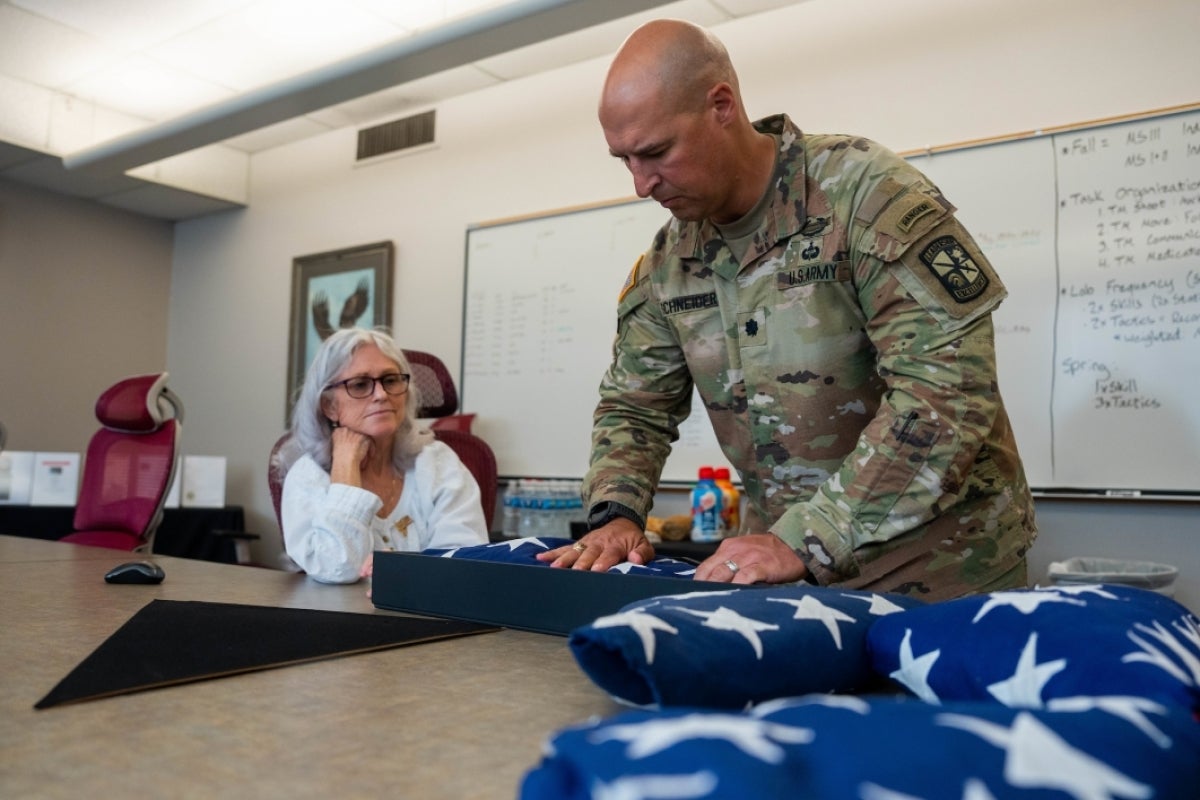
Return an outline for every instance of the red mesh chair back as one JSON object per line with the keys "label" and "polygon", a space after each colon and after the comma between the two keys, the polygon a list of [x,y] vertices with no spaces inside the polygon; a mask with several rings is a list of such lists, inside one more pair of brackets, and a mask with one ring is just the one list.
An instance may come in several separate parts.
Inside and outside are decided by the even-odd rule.
{"label": "red mesh chair back", "polygon": [[491,531],[496,508],[498,485],[498,471],[494,452],[484,440],[472,433],[450,428],[433,429],[436,438],[450,447],[459,457],[475,479],[481,492],[481,499],[487,530]]}
{"label": "red mesh chair back", "polygon": [[291,434],[286,432],[277,439],[270,452],[267,471],[268,484],[271,496],[274,511],[279,528],[282,534],[282,523],[280,510],[283,482],[286,473],[280,462],[280,451],[290,438]]}
{"label": "red mesh chair back", "polygon": [[161,519],[163,504],[175,473],[183,408],[179,398],[166,387],[167,372],[125,378],[106,390],[97,401],[94,413],[103,427],[92,438],[87,449],[73,526],[75,531],[62,541],[125,550],[150,552],[154,534]]}
{"label": "red mesh chair back", "polygon": [[429,426],[433,431],[442,430],[455,430],[470,433],[476,414],[470,413],[468,414],[452,414],[448,416],[437,418],[432,420]]}
{"label": "red mesh chair back", "polygon": [[452,377],[441,359],[429,353],[420,351],[402,350],[409,363],[411,372],[411,384],[416,388],[420,402],[418,416],[422,418],[439,418],[454,414],[458,407],[458,397]]}
{"label": "red mesh chair back", "polygon": [[484,440],[469,431],[475,414],[458,414],[458,397],[452,377],[441,358],[422,351],[403,350],[412,370],[412,382],[418,389],[420,401],[418,416],[422,418],[433,418],[430,426],[436,437],[453,449],[474,477],[480,488],[485,521],[490,532],[495,512],[498,476],[494,453]]}

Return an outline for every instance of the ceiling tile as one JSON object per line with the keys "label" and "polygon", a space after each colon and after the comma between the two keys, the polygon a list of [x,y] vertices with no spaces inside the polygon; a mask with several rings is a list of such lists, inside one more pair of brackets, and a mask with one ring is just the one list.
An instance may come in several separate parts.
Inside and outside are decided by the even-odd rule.
{"label": "ceiling tile", "polygon": [[480,68],[505,80],[512,80],[614,52],[631,32],[644,22],[667,17],[687,20],[702,25],[716,24],[729,18],[706,0],[684,0],[550,39],[476,62]]}
{"label": "ceiling tile", "polygon": [[334,3],[298,3],[293,0],[260,0],[235,13],[219,18],[148,50],[147,54],[180,70],[239,91],[244,91],[279,81],[374,48],[406,34],[403,30],[353,6]]}
{"label": "ceiling tile", "polygon": [[0,138],[15,143],[47,150],[51,115],[55,93],[26,81],[0,75],[0,108],[3,112],[0,116]]}
{"label": "ceiling tile", "polygon": [[735,17],[740,17],[796,4],[800,2],[806,2],[806,0],[711,0],[714,4],[719,6]]}
{"label": "ceiling tile", "polygon": [[353,0],[357,5],[378,15],[382,18],[399,26],[410,32],[422,30],[463,15],[488,9],[502,5],[512,0],[444,0],[440,2],[414,2],[410,0]]}
{"label": "ceiling tile", "polygon": [[113,46],[129,51],[140,49],[157,43],[247,5],[251,0],[118,0],[11,0],[11,4],[50,20],[110,42]]}
{"label": "ceiling tile", "polygon": [[[26,159],[29,146],[57,156],[87,149],[105,140],[191,113],[208,104],[227,102],[235,95],[326,68],[445,21],[430,13],[453,16],[506,5],[511,0],[279,0],[0,0],[0,166],[6,176],[87,198],[107,196],[117,189],[139,187],[119,200],[133,210],[167,216],[179,213],[207,213],[207,202],[188,200],[189,192],[174,188],[169,200],[145,190],[153,184],[121,175],[108,184],[63,169],[57,157]],[[243,153],[257,152],[338,129],[375,124],[426,109],[452,97],[613,52],[632,28],[654,17],[676,17],[707,25],[807,0],[680,0],[659,5],[651,10],[385,89],[226,140],[225,145]]]}
{"label": "ceiling tile", "polygon": [[57,88],[99,67],[105,66],[117,58],[118,52],[105,45],[101,41],[55,22],[47,20],[8,5],[0,4],[0,72],[50,88]]}
{"label": "ceiling tile", "polygon": [[96,72],[65,87],[67,91],[79,97],[117,111],[152,121],[168,119],[233,96],[232,90],[179,71],[140,55],[125,58],[105,69]]}

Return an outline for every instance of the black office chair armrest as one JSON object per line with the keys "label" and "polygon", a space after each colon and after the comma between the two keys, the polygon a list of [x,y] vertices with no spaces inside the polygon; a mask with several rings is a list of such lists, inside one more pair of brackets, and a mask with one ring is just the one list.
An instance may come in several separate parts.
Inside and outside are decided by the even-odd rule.
{"label": "black office chair armrest", "polygon": [[240,565],[252,565],[252,561],[247,543],[262,538],[259,534],[242,530],[222,529],[212,529],[211,534],[219,540],[223,540],[231,543],[234,562]]}

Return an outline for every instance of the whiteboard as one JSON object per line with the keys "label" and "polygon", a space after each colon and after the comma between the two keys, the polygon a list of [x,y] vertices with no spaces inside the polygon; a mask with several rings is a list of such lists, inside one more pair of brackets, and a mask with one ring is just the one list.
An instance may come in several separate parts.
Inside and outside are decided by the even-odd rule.
{"label": "whiteboard", "polygon": [[[580,477],[587,470],[591,447],[591,423],[601,379],[611,358],[616,325],[616,299],[633,265],[664,221],[662,207],[651,201],[633,201],[470,229],[467,240],[461,405],[465,413],[476,413],[472,430],[491,445],[502,477]],[[664,481],[693,481],[700,466],[727,464],[698,399],[694,397],[694,412],[684,425],[663,473]]]}
{"label": "whiteboard", "polygon": [[[1200,112],[1193,111],[909,158],[940,187],[995,266],[1010,293],[995,315],[1000,382],[1030,482],[1038,490],[1200,492],[1200,288]],[[463,411],[476,414],[475,430],[493,446],[502,476],[579,477],[587,470],[592,414],[611,354],[617,295],[631,267],[668,215],[653,201],[635,201],[475,227],[467,231],[462,390]],[[698,401],[663,472],[664,482],[692,481],[700,464],[726,464]]]}

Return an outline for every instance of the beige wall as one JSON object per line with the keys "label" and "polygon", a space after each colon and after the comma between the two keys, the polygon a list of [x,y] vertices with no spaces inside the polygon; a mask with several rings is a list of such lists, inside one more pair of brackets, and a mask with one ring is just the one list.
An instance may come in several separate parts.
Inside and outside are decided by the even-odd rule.
{"label": "beige wall", "polygon": [[168,304],[173,240],[172,224],[0,179],[0,419],[8,430],[8,449],[83,452],[97,424],[92,410],[101,391],[123,376],[166,369]]}

